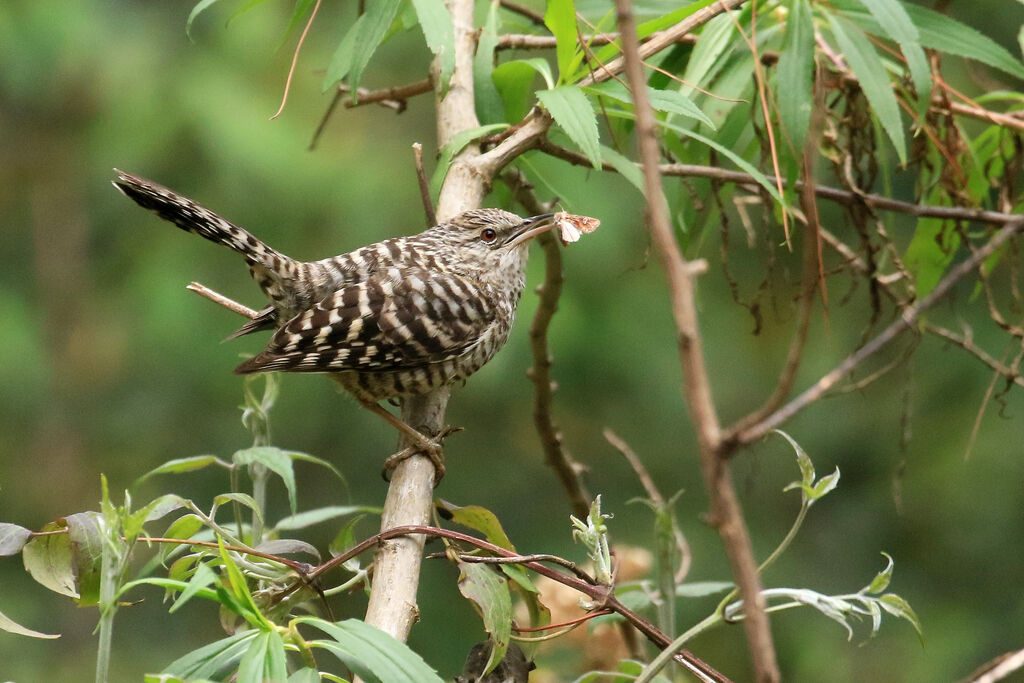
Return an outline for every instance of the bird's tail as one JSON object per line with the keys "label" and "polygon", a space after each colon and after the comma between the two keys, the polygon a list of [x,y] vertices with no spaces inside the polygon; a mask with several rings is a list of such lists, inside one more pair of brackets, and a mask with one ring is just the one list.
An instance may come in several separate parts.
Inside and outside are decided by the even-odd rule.
{"label": "bird's tail", "polygon": [[233,224],[189,199],[157,183],[115,169],[118,179],[112,183],[121,192],[140,206],[151,211],[182,229],[199,235],[209,240],[227,247],[239,253],[252,265],[258,265],[273,273],[280,273],[285,270],[292,260],[269,246],[244,229]]}

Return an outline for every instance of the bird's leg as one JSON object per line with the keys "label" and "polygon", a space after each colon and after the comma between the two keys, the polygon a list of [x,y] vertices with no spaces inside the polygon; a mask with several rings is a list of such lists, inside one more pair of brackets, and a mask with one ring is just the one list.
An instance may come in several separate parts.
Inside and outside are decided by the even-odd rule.
{"label": "bird's leg", "polygon": [[426,455],[431,461],[435,469],[435,486],[443,477],[445,472],[444,457],[441,441],[448,435],[457,429],[446,429],[435,440],[426,436],[397,417],[377,403],[368,401],[360,401],[363,406],[381,417],[412,441],[412,445],[393,454],[386,459],[381,475],[388,481],[391,472],[402,461],[419,453]]}

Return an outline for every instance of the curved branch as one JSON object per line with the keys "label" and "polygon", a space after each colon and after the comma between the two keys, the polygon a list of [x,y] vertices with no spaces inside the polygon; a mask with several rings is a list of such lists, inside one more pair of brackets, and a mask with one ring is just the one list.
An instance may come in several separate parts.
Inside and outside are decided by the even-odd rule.
{"label": "curved branch", "polygon": [[913,327],[921,313],[943,298],[959,281],[976,268],[1024,227],[1024,219],[1018,218],[1016,222],[1004,226],[983,246],[974,251],[971,256],[950,270],[929,295],[916,305],[902,312],[901,316],[866,344],[849,356],[812,386],[760,422],[742,431],[730,430],[725,438],[738,444],[750,443],[764,436],[769,431],[779,426],[822,396],[827,391],[851,372],[863,361],[892,342],[900,333]]}
{"label": "curved branch", "polygon": [[[630,0],[615,0],[619,32],[623,37],[623,59],[635,107],[636,134],[638,139],[648,208],[648,221],[653,242],[662,261],[669,287],[678,338],[680,362],[684,377],[684,395],[697,437],[702,472],[710,501],[710,518],[720,535],[728,557],[733,575],[748,608],[744,627],[757,681],[775,683],[780,676],[756,560],[726,459],[723,455],[721,434],[704,357],[698,321],[693,267],[683,257],[672,228],[658,167],[659,153],[655,118],[647,96],[646,83],[641,62],[642,50],[648,50],[653,42],[639,48]],[[742,2],[723,0],[714,6],[721,11]]]}

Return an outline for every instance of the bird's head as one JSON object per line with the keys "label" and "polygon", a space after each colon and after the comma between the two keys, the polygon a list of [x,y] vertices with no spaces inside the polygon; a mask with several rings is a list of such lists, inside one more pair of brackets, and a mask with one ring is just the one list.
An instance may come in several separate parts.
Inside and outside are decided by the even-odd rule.
{"label": "bird's head", "polygon": [[555,227],[554,214],[544,214],[525,219],[504,210],[490,208],[466,211],[434,229],[440,232],[444,240],[459,253],[464,262],[470,262],[491,271],[512,269],[520,271],[525,260],[528,246],[531,239]]}

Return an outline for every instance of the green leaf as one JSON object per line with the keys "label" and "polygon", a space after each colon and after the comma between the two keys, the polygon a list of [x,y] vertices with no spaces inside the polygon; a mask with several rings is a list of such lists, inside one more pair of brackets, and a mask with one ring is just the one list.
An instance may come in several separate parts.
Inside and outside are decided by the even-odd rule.
{"label": "green leaf", "polygon": [[570,65],[577,49],[577,27],[575,6],[573,0],[548,0],[544,21],[546,25],[556,39],[556,54],[559,73],[559,83],[565,83],[570,76]]}
{"label": "green leaf", "polygon": [[[669,122],[660,122],[662,127],[705,144],[729,159],[741,169],[748,174],[772,196],[777,201],[785,207],[785,203],[774,184],[771,183],[761,171],[731,150],[712,139],[700,134]],[[632,113],[619,110],[607,109],[608,116],[626,118],[631,120],[635,117]]]}
{"label": "green leaf", "polygon": [[[1024,64],[999,44],[974,29],[935,11],[914,4],[904,4],[903,8],[918,31],[921,43],[924,47],[978,61],[1024,80]],[[889,34],[864,8],[860,0],[837,0],[831,4],[871,33],[884,36]]]}
{"label": "green leaf", "polygon": [[923,297],[930,293],[938,283],[946,269],[954,257],[960,244],[960,236],[951,223],[935,218],[920,218],[913,236],[904,256],[904,263],[915,279],[915,288],[918,296]]}
{"label": "green leaf", "polygon": [[75,579],[76,589],[79,595],[75,602],[80,606],[89,606],[98,604],[100,595],[100,586],[102,571],[102,563],[105,541],[105,531],[102,516],[97,512],[84,512],[71,515],[63,518],[68,530],[68,536]]}
{"label": "green leaf", "polygon": [[60,638],[59,634],[56,635],[46,634],[30,629],[19,624],[0,612],[0,629],[13,634],[43,639],[51,639]]}
{"label": "green leaf", "polygon": [[494,513],[482,506],[472,505],[461,507],[443,500],[438,500],[436,506],[442,517],[460,525],[483,533],[487,541],[515,553],[515,548],[507,536],[500,522]]}
{"label": "green leaf", "polygon": [[[116,595],[117,598],[120,598],[135,588],[142,585],[151,585],[163,588],[170,593],[173,592],[181,593],[188,589],[188,582],[180,580],[160,577],[150,577],[129,582],[120,587]],[[208,588],[200,588],[195,591],[194,595],[206,599],[218,602],[222,602],[216,590]],[[173,605],[169,611],[174,611],[175,607]]]}
{"label": "green leaf", "polygon": [[353,30],[359,29],[354,38],[352,53],[352,60],[348,75],[348,80],[352,90],[353,98],[357,99],[357,91],[363,72],[377,49],[383,40],[394,19],[400,4],[401,0],[369,0],[363,19],[353,24]]}
{"label": "green leaf", "polygon": [[0,557],[14,555],[20,552],[31,536],[32,532],[28,529],[11,523],[0,523]]}
{"label": "green leaf", "polygon": [[262,519],[262,513],[257,502],[250,495],[238,492],[230,492],[228,493],[220,494],[214,498],[214,505],[219,506],[228,502],[237,502],[249,508],[255,512],[260,519]]}
{"label": "green leaf", "polygon": [[879,572],[863,591],[870,594],[879,594],[885,591],[891,581],[894,564],[893,558],[885,552],[880,553],[887,559],[887,565],[883,570]]}
{"label": "green leaf", "polygon": [[701,30],[699,39],[691,54],[681,79],[686,84],[682,88],[682,93],[690,96],[698,85],[708,85],[729,62],[726,56],[743,40],[737,33],[736,19],[726,13],[712,19]]}
{"label": "green leaf", "polygon": [[197,649],[172,662],[162,673],[178,676],[187,680],[197,678],[210,678],[229,669],[233,668],[249,647],[250,642],[258,637],[260,632],[256,630],[245,630]]}
{"label": "green leaf", "polygon": [[171,460],[151,470],[134,481],[133,486],[138,485],[154,475],[172,473],[177,474],[202,469],[212,464],[215,464],[225,468],[230,468],[229,464],[212,455],[201,455],[184,458]]}
{"label": "green leaf", "polygon": [[337,46],[328,64],[322,84],[322,92],[325,92],[342,79],[346,77],[352,68],[356,36],[360,34],[366,22],[366,13],[359,16]]}
{"label": "green leaf", "polygon": [[840,472],[837,466],[834,472],[821,478],[812,488],[808,496],[810,504],[821,498],[837,487],[840,477]]}
{"label": "green leaf", "polygon": [[284,681],[288,678],[283,640],[276,630],[262,631],[253,641],[239,663],[239,667],[236,679],[237,683],[256,683]]}
{"label": "green leaf", "polygon": [[460,592],[467,598],[475,603],[482,615],[485,630],[489,633],[492,647],[484,673],[489,673],[503,658],[510,642],[511,628],[511,600],[507,585],[507,580],[485,564],[459,563],[460,575],[458,582]]}
{"label": "green leaf", "polygon": [[275,447],[267,446],[257,446],[237,451],[231,460],[238,465],[249,466],[260,464],[276,474],[280,477],[286,488],[291,511],[294,515],[297,509],[297,494],[292,459],[287,452]]}
{"label": "green leaf", "polygon": [[347,487],[347,482],[344,476],[333,464],[326,460],[305,453],[293,451],[284,451],[289,458],[294,461],[300,461],[312,463],[328,469],[340,479]]}
{"label": "green leaf", "polygon": [[[710,118],[688,97],[677,91],[660,90],[647,86],[648,99],[652,108],[657,111],[677,114],[703,122],[714,130],[716,127]],[[610,81],[586,88],[588,90],[628,104],[633,104],[633,99],[631,94],[624,85],[616,81]]]}
{"label": "green leaf", "polygon": [[273,539],[265,541],[259,545],[256,549],[262,552],[278,556],[289,554],[307,554],[313,556],[318,563],[320,559],[319,551],[311,543],[297,539],[283,538],[285,539]]}
{"label": "green leaf", "polygon": [[879,602],[884,610],[895,616],[903,618],[910,622],[921,637],[923,633],[920,621],[916,614],[907,601],[898,595],[890,593],[880,597]]}
{"label": "green leaf", "polygon": [[380,514],[381,508],[366,506],[327,506],[289,516],[279,521],[274,528],[278,530],[292,530],[305,528],[324,521],[362,512],[367,512],[373,514]]}
{"label": "green leaf", "polygon": [[238,600],[237,604],[241,609],[237,612],[252,625],[257,628],[265,630],[274,628],[257,606],[250,591],[247,580],[228,552],[222,539],[218,538],[218,543],[220,554],[232,594]]}
{"label": "green leaf", "polygon": [[124,521],[123,535],[129,539],[134,539],[142,532],[144,523],[157,520],[173,511],[180,508],[186,504],[186,500],[176,494],[166,494],[154,500],[139,510],[131,514]]}
{"label": "green leaf", "polygon": [[481,31],[473,64],[474,88],[476,103],[476,110],[479,121],[485,125],[505,120],[505,109],[492,76],[495,66],[495,50],[498,43],[499,13],[499,3],[495,0],[490,3],[487,16]]}
{"label": "green leaf", "polygon": [[[179,609],[194,596],[204,589],[208,589],[209,586],[215,584],[218,580],[218,575],[205,564],[201,563],[196,566],[196,570],[181,593],[180,597],[176,600],[169,610],[172,613]],[[214,595],[213,591],[207,591],[207,597],[211,597]]]}
{"label": "green leaf", "polygon": [[911,21],[902,3],[895,0],[862,0],[864,4],[879,23],[888,36],[899,44],[907,63],[918,97],[918,112],[922,115],[930,104],[931,80],[931,72],[927,58],[921,46],[918,29]]}
{"label": "green leaf", "polygon": [[800,154],[811,121],[815,42],[811,11],[806,0],[794,0],[786,25],[784,45],[777,67],[776,96],[780,119],[795,156]]}
{"label": "green leaf", "polygon": [[[532,103],[532,84],[538,71],[535,65],[526,60],[517,60],[500,64],[491,73],[491,78],[503,102],[506,121],[518,121],[526,115]],[[539,60],[549,70],[546,79],[550,80],[550,69],[545,61]]]}
{"label": "green leaf", "polygon": [[385,683],[444,683],[437,673],[425,663],[421,657],[407,646],[383,631],[361,621],[353,619],[332,623],[316,617],[298,617],[291,623],[311,625],[329,635],[333,640],[319,640],[307,641],[310,646],[326,649],[337,657],[358,676],[368,681],[381,681]]}
{"label": "green leaf", "polygon": [[591,104],[581,89],[575,86],[563,85],[550,90],[539,91],[537,95],[541,103],[550,113],[555,121],[581,150],[595,168],[601,169],[600,141],[596,115]]}
{"label": "green leaf", "polygon": [[734,586],[733,582],[711,581],[705,581],[703,582],[693,582],[680,584],[676,586],[675,593],[676,597],[689,598],[698,598],[716,594],[731,590]]}
{"label": "green leaf", "polygon": [[[25,568],[37,582],[57,593],[77,599],[79,594],[76,588],[69,533],[54,533],[35,537],[24,546],[22,553]],[[43,526],[42,532],[58,531],[67,528],[62,519]]]}
{"label": "green leaf", "polygon": [[865,94],[883,128],[891,139],[901,163],[906,164],[906,145],[902,122],[896,97],[884,67],[873,46],[861,29],[837,15],[829,13],[828,18],[839,47]]}
{"label": "green leaf", "polygon": [[190,40],[193,40],[191,33],[191,29],[193,22],[198,15],[219,0],[201,0],[192,9],[187,19],[186,26],[186,34]]}
{"label": "green leaf", "polygon": [[442,87],[442,91],[447,91],[448,85],[454,70],[455,60],[454,37],[454,28],[452,18],[443,0],[411,0],[419,20],[419,23],[429,49],[440,60],[440,73],[439,82]]}
{"label": "green leaf", "polygon": [[645,188],[643,174],[639,166],[629,158],[613,149],[603,145],[600,147],[602,162],[609,164],[643,195],[645,192]]}
{"label": "green leaf", "polygon": [[507,64],[522,64],[528,66],[541,75],[544,79],[549,89],[553,89],[555,84],[549,63],[545,60],[541,58],[529,58],[531,59],[517,60],[514,62],[510,62]]}
{"label": "green leaf", "polygon": [[305,15],[313,5],[314,0],[297,0],[288,24],[276,49],[279,50],[283,48],[294,31],[300,24]]}
{"label": "green leaf", "polygon": [[308,667],[295,671],[287,680],[287,683],[320,683],[321,679],[320,675],[317,669]]}
{"label": "green leaf", "polygon": [[443,183],[451,163],[455,156],[474,140],[494,131],[509,127],[507,123],[497,123],[464,130],[454,135],[441,151],[438,163],[430,183],[430,190],[433,197],[438,197]]}

